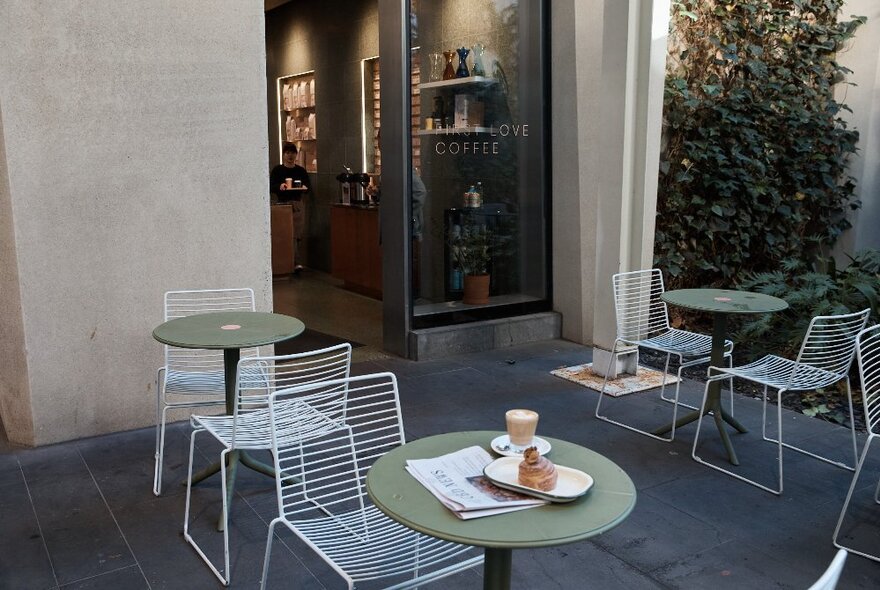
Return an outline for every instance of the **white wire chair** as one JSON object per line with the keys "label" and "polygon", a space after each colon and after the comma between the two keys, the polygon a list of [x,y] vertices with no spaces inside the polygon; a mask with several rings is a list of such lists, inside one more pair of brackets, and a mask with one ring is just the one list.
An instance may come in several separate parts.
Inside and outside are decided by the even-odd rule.
{"label": "white wire chair", "polygon": [[[153,493],[157,496],[161,495],[167,413],[169,409],[206,407],[225,404],[223,350],[187,349],[164,345],[165,364],[157,370],[157,412],[155,458]],[[255,311],[254,292],[249,288],[231,289],[178,290],[166,292],[164,298],[164,321],[212,312],[231,311]],[[257,356],[257,348],[243,348],[240,353],[243,358]]]}
{"label": "white wire chair", "polygon": [[835,590],[842,573],[846,559],[848,555],[846,550],[842,549],[838,551],[826,570],[818,580],[807,589],[809,590]]}
{"label": "white wire chair", "polygon": [[[797,358],[793,361],[774,355],[767,355],[749,364],[736,367],[709,367],[710,374],[704,390],[704,404],[711,381],[733,377],[741,378],[764,386],[762,420],[762,439],[777,444],[778,487],[774,489],[702,459],[697,454],[702,415],[699,420],[693,445],[692,456],[696,461],[757,487],[780,496],[783,491],[783,447],[796,451],[844,469],[854,470],[854,467],[782,441],[782,411],[781,396],[786,391],[807,391],[831,386],[844,379],[846,383],[854,461],[858,457],[850,382],[848,375],[855,352],[857,334],[864,328],[870,313],[870,308],[856,313],[815,317],[811,320]],[[777,438],[770,437],[767,433],[768,387],[777,389]]]}
{"label": "white wire chair", "polygon": [[[373,580],[395,589],[415,587],[482,563],[483,557],[477,549],[437,539],[411,530],[385,516],[370,502],[365,489],[366,474],[376,459],[405,442],[396,379],[392,373],[377,373],[295,390],[278,391],[271,396],[272,444],[276,473],[276,488],[279,516],[270,523],[261,588],[266,588],[275,528],[282,523],[335,570],[352,590],[357,584]],[[307,433],[282,418],[291,399],[309,400],[324,389],[345,385],[348,393],[344,418],[318,437],[316,428]],[[336,416],[328,416],[328,423],[336,421]]]}
{"label": "white wire chair", "polygon": [[[680,405],[696,411],[697,407],[679,402],[679,394],[682,369],[710,362],[712,336],[670,327],[666,303],[660,298],[665,290],[662,273],[658,268],[614,274],[612,278],[616,319],[617,335],[611,351],[609,363],[595,409],[595,416],[601,420],[662,441],[671,442],[675,437],[677,413]],[[669,438],[649,432],[600,414],[600,410],[607,386],[608,376],[616,359],[616,352],[620,344],[647,348],[667,355],[659,394],[662,400],[673,404],[672,426]],[[672,355],[678,357],[678,369],[674,397],[670,399],[665,396],[666,379]],[[733,341],[725,340],[724,358],[732,364]],[[731,413],[733,400],[733,388],[731,379]]]}
{"label": "white wire chair", "polygon": [[[871,444],[880,434],[880,325],[862,330],[857,339],[857,354],[862,386],[862,396],[865,418],[869,434],[858,463],[833,535],[833,543],[837,547],[876,561],[880,561],[880,555],[872,554],[842,545],[838,540],[841,527],[853,495],[857,482],[865,463]],[[880,505],[880,479],[874,493],[874,502]]]}
{"label": "white wire chair", "polygon": [[[253,357],[239,360],[237,371],[236,403],[233,415],[206,416],[192,415],[191,420],[193,431],[191,436],[184,523],[184,536],[223,584],[229,585],[230,572],[228,519],[238,458],[236,451],[269,449],[271,445],[271,424],[267,397],[277,390],[292,391],[298,387],[323,382],[332,382],[337,384],[321,390],[321,400],[313,400],[314,408],[308,404],[290,403],[288,411],[275,418],[293,430],[314,428],[315,424],[322,425],[328,416],[337,419],[344,419],[345,384],[337,380],[349,377],[351,361],[351,344],[344,343],[315,351],[278,356]],[[224,446],[220,458],[222,490],[222,512],[221,517],[224,552],[222,572],[211,560],[189,532],[194,450],[196,435],[206,431]]]}

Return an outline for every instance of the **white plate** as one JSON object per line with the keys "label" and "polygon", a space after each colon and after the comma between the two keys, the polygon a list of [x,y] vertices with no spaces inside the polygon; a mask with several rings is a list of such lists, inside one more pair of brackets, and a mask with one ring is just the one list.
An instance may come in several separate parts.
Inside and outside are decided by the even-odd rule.
{"label": "white plate", "polygon": [[594,484],[593,477],[579,470],[562,466],[556,466],[558,476],[556,488],[546,492],[518,484],[518,469],[522,459],[514,457],[502,457],[487,465],[484,469],[484,475],[497,486],[553,502],[561,503],[570,502],[585,494]]}
{"label": "white plate", "polygon": [[[509,436],[505,434],[492,440],[490,444],[491,448],[495,453],[508,457],[521,457],[525,449],[520,450],[510,449],[510,443]],[[538,452],[543,456],[547,455],[552,448],[549,442],[539,437],[534,437],[533,443],[537,448]]]}

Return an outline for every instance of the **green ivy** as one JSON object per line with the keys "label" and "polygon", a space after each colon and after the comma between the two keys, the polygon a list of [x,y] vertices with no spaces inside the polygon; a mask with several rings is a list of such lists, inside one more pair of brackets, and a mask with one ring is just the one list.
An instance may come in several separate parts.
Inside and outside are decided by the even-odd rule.
{"label": "green ivy", "polygon": [[843,0],[740,0],[722,1],[674,0],[664,101],[664,151],[661,157],[656,229],[655,264],[665,269],[671,287],[738,285],[751,273],[779,271],[784,260],[808,263],[826,252],[849,225],[846,214],[860,205],[853,197],[854,181],[847,173],[848,157],[856,151],[857,134],[838,115],[847,106],[834,100],[834,88],[849,71],[836,62],[836,57],[866,18],[837,21]]}

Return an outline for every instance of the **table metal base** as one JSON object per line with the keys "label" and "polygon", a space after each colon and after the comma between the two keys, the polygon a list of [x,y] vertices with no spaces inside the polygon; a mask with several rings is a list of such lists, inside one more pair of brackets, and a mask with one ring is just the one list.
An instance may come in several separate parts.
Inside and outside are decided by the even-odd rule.
{"label": "table metal base", "polygon": [[483,586],[484,590],[509,590],[511,581],[512,549],[490,548],[487,547],[484,552],[484,582]]}
{"label": "table metal base", "polygon": [[[741,433],[745,433],[749,431],[722,407],[720,392],[721,383],[716,381],[709,384],[710,388],[706,404],[702,409],[691,412],[677,419],[675,424],[676,429],[699,419],[701,415],[712,414],[717,428],[731,464],[740,465],[728,433],[724,426],[725,422]],[[659,436],[668,432],[673,428],[671,423],[653,431],[652,433]]]}
{"label": "table metal base", "polygon": [[[706,401],[702,409],[687,414],[676,420],[674,424],[676,429],[699,419],[701,415],[712,414],[723,444],[727,452],[730,463],[734,465],[739,465],[738,459],[728,434],[724,426],[725,421],[742,434],[748,430],[732,416],[723,409],[721,401],[721,381],[711,381],[709,385]],[[714,316],[710,365],[717,367],[723,366],[726,335],[727,315],[723,313],[715,313]],[[654,435],[660,436],[672,430],[673,424],[671,423],[652,431]]]}

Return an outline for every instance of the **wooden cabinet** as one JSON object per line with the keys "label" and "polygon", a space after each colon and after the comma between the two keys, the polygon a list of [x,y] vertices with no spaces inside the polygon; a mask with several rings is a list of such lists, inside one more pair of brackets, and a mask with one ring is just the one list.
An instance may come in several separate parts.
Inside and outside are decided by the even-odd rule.
{"label": "wooden cabinet", "polygon": [[379,210],[375,207],[369,208],[334,204],[331,208],[330,222],[331,238],[331,271],[334,276],[344,281],[345,288],[371,297],[382,299],[382,260],[379,238]]}
{"label": "wooden cabinet", "polygon": [[272,271],[273,275],[290,275],[294,270],[294,230],[292,205],[287,204],[270,205],[271,253]]}

